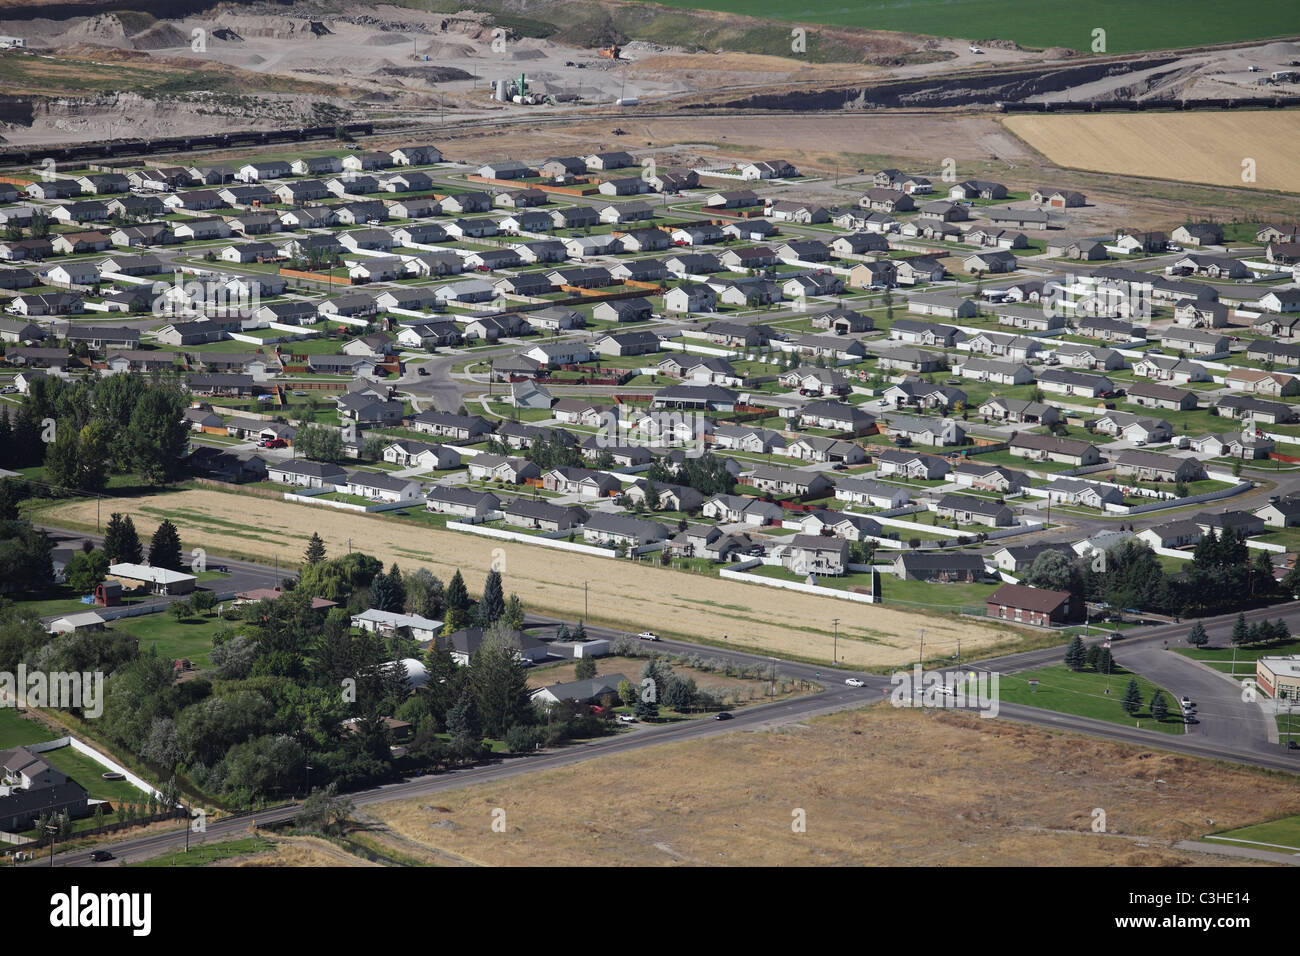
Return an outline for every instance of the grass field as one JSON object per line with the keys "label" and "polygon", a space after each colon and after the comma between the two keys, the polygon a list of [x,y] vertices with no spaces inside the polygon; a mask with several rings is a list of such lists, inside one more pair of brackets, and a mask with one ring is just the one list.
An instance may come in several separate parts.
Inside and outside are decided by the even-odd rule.
{"label": "grass field", "polygon": [[86,789],[92,798],[109,800],[115,803],[124,800],[140,802],[148,798],[145,793],[125,780],[108,781],[103,779],[104,767],[90,758],[68,746],[44,752],[42,756]]}
{"label": "grass field", "polygon": [[1222,842],[1228,845],[1236,843],[1246,846],[1253,844],[1268,844],[1257,849],[1276,849],[1300,853],[1300,816],[1293,816],[1227,831],[1206,838],[1212,842]]}
{"label": "grass field", "polygon": [[1115,0],[1094,0],[1084,3],[1050,0],[1030,5],[1016,0],[964,0],[961,4],[939,0],[865,0],[851,5],[833,0],[811,0],[793,7],[768,0],[659,0],[667,6],[718,11],[783,20],[973,39],[997,37],[1040,48],[1063,46],[1086,52],[1091,49],[1093,28],[1105,28],[1109,54],[1285,35],[1295,25],[1294,6],[1286,0],[1261,0],[1251,6],[1251,16],[1246,17],[1231,6],[1207,0],[1146,0],[1139,4]]}
{"label": "grass field", "polygon": [[[772,865],[1066,866],[1203,864],[1221,865],[1221,860],[1173,849],[1174,842],[1204,835],[1207,817],[1219,828],[1238,827],[1300,810],[1300,795],[1288,779],[1190,758],[948,712],[928,713],[879,705],[764,732],[734,733],[594,759],[578,765],[415,799],[371,805],[365,811],[401,836],[467,865],[529,865],[544,857],[553,866]],[[1090,832],[1094,807],[1106,807],[1109,835]],[[492,811],[505,810],[506,833],[491,834]],[[804,810],[806,832],[793,832],[794,811]]]}
{"label": "grass field", "polygon": [[28,719],[11,707],[2,707],[0,711],[0,751],[53,739],[57,736],[37,721]]}
{"label": "grass field", "polygon": [[[1300,139],[1300,112],[1237,112],[1145,113],[1138,115],[1073,115],[1013,116],[1003,119],[1005,127],[1054,163],[1069,168],[1194,183],[1295,191],[1300,180],[1300,156],[1286,144]],[[1256,161],[1254,183],[1242,183],[1242,162],[1246,156]],[[1142,4],[1143,11],[1158,4]]]}
{"label": "grass field", "polygon": [[127,864],[127,866],[151,868],[156,867],[198,867],[237,857],[273,850],[276,846],[272,841],[260,836],[254,836],[230,841],[192,846],[188,852],[181,850],[148,860]]}
{"label": "grass field", "polygon": [[[832,617],[844,617],[871,640],[840,642],[839,651],[849,666],[884,666],[908,661],[921,616],[884,607],[863,607],[859,613],[822,598],[650,566],[569,553],[561,560],[550,550],[441,530],[407,519],[356,514],[205,489],[138,497],[113,503],[113,508],[132,515],[138,528],[151,529],[165,516],[176,524],[186,547],[204,546],[210,553],[230,558],[278,559],[286,568],[298,565],[312,532],[320,533],[331,556],[364,549],[387,565],[397,561],[405,570],[424,565],[446,581],[459,567],[472,591],[477,591],[490,566],[502,567],[507,591],[517,592],[526,607],[578,618],[588,606],[590,617],[633,632],[648,627],[719,644],[722,634],[730,635],[730,644],[817,661],[829,661],[833,650]],[[961,641],[964,653],[1018,639],[1019,633],[995,624],[946,617],[924,625],[937,654]],[[93,525],[95,503],[67,502],[43,513],[43,521]]]}
{"label": "grass field", "polygon": [[[1157,686],[1140,677],[1136,677],[1142,696],[1142,708],[1135,717],[1129,717],[1120,704],[1132,674],[1121,670],[1110,675],[1110,694],[1106,695],[1107,675],[1088,671],[1079,672],[1069,671],[1063,664],[1002,677],[1000,685],[1001,700],[1131,726],[1136,720],[1144,729],[1154,729],[1173,734],[1184,734],[1184,724],[1178,714],[1177,698],[1166,690],[1165,697],[1172,716],[1159,724],[1151,717],[1147,708]],[[1028,684],[1029,679],[1038,679],[1041,683],[1035,688]]]}
{"label": "grass field", "polygon": [[178,621],[168,612],[123,619],[114,622],[111,629],[139,639],[141,653],[156,650],[159,656],[165,659],[189,658],[199,667],[208,667],[213,637],[218,633],[238,624],[224,621],[216,617],[192,616]]}

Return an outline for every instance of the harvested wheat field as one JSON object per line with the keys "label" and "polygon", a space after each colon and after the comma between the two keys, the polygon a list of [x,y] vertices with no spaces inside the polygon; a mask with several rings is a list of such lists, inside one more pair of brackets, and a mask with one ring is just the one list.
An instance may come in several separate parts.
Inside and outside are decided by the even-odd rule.
{"label": "harvested wheat field", "polygon": [[[953,714],[898,710],[879,705],[774,731],[729,734],[586,761],[573,767],[367,808],[369,814],[406,838],[476,864],[577,866],[684,865],[1222,865],[1225,858],[1173,849],[1173,842],[1300,810],[1294,780],[1081,737],[1060,736],[1008,722]],[[1094,808],[1105,810],[1106,833],[1093,833]],[[492,832],[493,810],[505,812],[505,832]],[[807,830],[793,832],[798,810],[803,810]]]}
{"label": "harvested wheat field", "polygon": [[[1292,145],[1300,140],[1300,114],[1293,111],[1251,111],[1243,112],[1214,112],[1075,115],[1015,115],[1001,120],[1007,128],[1054,163],[1064,167],[1167,180],[1290,191],[1300,190],[1300,156]],[[1254,159],[1255,182],[1243,182],[1243,159]]]}
{"label": "harvested wheat field", "polygon": [[[852,667],[901,665],[915,659],[920,628],[925,627],[925,645],[936,655],[952,654],[959,639],[964,654],[1019,641],[1018,633],[997,625],[945,615],[927,616],[631,563],[436,529],[388,518],[209,490],[188,490],[116,501],[111,508],[131,514],[144,541],[164,517],[176,523],[185,550],[200,546],[215,555],[268,561],[276,557],[284,568],[298,567],[312,532],[319,533],[332,557],[346,553],[349,546],[410,570],[423,565],[445,580],[460,568],[472,593],[477,591],[495,559],[508,592],[516,592],[527,608],[577,618],[584,614],[584,581],[588,586],[589,620],[632,631],[649,628],[671,635],[717,641],[728,634],[728,643],[791,657],[829,661],[833,652],[832,618],[840,618],[838,648],[841,662]],[[95,501],[64,505],[45,513],[48,521],[95,528]]]}

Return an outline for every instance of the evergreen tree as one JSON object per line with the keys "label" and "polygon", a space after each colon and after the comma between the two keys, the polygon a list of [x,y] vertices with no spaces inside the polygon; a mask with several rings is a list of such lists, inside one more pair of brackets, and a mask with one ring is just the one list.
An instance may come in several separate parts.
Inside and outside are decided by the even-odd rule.
{"label": "evergreen tree", "polygon": [[13,431],[8,406],[0,407],[0,467],[8,467],[14,464],[13,455]]}
{"label": "evergreen tree", "polygon": [[1276,593],[1277,586],[1272,563],[1267,552],[1261,550],[1256,553],[1253,563],[1251,582],[1254,595],[1258,597],[1269,597]]}
{"label": "evergreen tree", "polygon": [[1068,646],[1065,655],[1064,663],[1071,671],[1080,671],[1086,664],[1086,654],[1081,637],[1076,634]]}
{"label": "evergreen tree", "polygon": [[397,600],[397,594],[390,576],[381,572],[373,578],[370,586],[369,601],[371,607],[378,610],[392,612],[401,610],[401,605]]}
{"label": "evergreen tree", "polygon": [[473,696],[467,683],[455,704],[446,713],[446,727],[454,745],[461,745],[479,738],[480,734]]}
{"label": "evergreen tree", "polygon": [[1150,711],[1153,717],[1159,722],[1163,722],[1168,717],[1168,706],[1162,691],[1157,690],[1150,703]]}
{"label": "evergreen tree", "polygon": [[575,666],[575,680],[588,680],[596,677],[597,668],[594,658],[583,657],[579,658]]}
{"label": "evergreen tree", "polygon": [[500,572],[492,568],[487,575],[479,608],[480,627],[489,627],[503,617],[506,612],[506,605]]}
{"label": "evergreen tree", "polygon": [[1142,702],[1140,689],[1135,678],[1131,678],[1122,701],[1122,705],[1126,713],[1132,716],[1139,712],[1141,708]]}
{"label": "evergreen tree", "polygon": [[1187,643],[1195,647],[1202,647],[1208,643],[1209,639],[1202,622],[1197,621],[1189,633],[1186,639]]}
{"label": "evergreen tree", "polygon": [[1239,646],[1243,645],[1249,642],[1250,636],[1249,630],[1243,612],[1239,614],[1233,626],[1231,638],[1233,644]]}
{"label": "evergreen tree", "polygon": [[444,601],[448,609],[465,612],[470,608],[471,603],[463,577],[458,568],[447,586]]}
{"label": "evergreen tree", "polygon": [[110,517],[105,530],[103,550],[111,562],[116,562],[120,560],[118,556],[121,552],[123,536],[123,515],[118,512],[113,512]]}
{"label": "evergreen tree", "polygon": [[389,587],[392,593],[393,612],[400,612],[404,608],[406,600],[406,590],[402,574],[395,561],[390,567],[388,574]]}
{"label": "evergreen tree", "polygon": [[521,630],[523,626],[525,613],[523,605],[517,594],[512,593],[506,604],[506,608],[501,620],[509,627],[515,630]]}
{"label": "evergreen tree", "polygon": [[576,625],[572,633],[572,641],[585,642],[587,638],[583,621],[580,620]]}
{"label": "evergreen tree", "polygon": [[305,553],[305,562],[310,565],[317,564],[326,559],[326,550],[322,539],[317,533],[313,532]]}
{"label": "evergreen tree", "polygon": [[130,515],[125,515],[122,522],[121,539],[117,561],[123,563],[141,563],[143,559],[143,546]]}
{"label": "evergreen tree", "polygon": [[182,570],[182,547],[176,527],[169,519],[164,519],[155,532],[151,540],[149,559],[151,566],[176,571]]}
{"label": "evergreen tree", "polygon": [[1103,649],[1098,645],[1092,645],[1087,648],[1085,660],[1088,668],[1100,671],[1098,664],[1100,651]]}
{"label": "evergreen tree", "polygon": [[567,623],[561,622],[557,628],[556,633],[556,641],[569,641],[571,637]]}
{"label": "evergreen tree", "polygon": [[1280,643],[1290,641],[1291,635],[1287,623],[1283,618],[1279,617],[1274,624],[1274,640]]}

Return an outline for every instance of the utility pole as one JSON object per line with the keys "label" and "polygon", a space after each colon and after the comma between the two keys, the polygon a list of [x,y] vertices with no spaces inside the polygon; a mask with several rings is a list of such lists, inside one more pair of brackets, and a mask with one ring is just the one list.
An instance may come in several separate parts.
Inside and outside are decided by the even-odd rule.
{"label": "utility pole", "polygon": [[838,639],[838,626],[840,619],[833,619],[834,631],[833,656],[833,666],[838,666],[838,653],[837,649]]}
{"label": "utility pole", "polygon": [[585,624],[585,619],[588,614],[588,582],[584,580],[584,615],[583,620]]}
{"label": "utility pole", "polygon": [[918,662],[923,666],[924,658],[924,636],[925,632],[923,627],[920,631],[920,658]]}

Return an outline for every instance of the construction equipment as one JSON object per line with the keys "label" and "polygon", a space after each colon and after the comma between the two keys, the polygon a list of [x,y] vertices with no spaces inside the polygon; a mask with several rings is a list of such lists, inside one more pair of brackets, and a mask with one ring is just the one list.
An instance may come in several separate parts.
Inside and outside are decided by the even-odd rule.
{"label": "construction equipment", "polygon": [[600,57],[616,60],[620,59],[620,47],[616,44],[612,44],[608,46],[599,48],[597,52]]}

